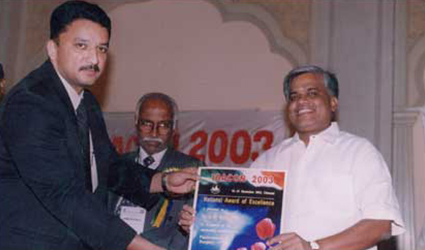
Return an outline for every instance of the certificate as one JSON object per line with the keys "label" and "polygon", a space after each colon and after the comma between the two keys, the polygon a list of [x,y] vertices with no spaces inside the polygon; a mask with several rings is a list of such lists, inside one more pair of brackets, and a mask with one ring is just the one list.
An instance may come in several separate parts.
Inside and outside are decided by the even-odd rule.
{"label": "certificate", "polygon": [[202,167],[198,169],[201,178],[197,183],[194,202],[196,213],[195,221],[191,229],[189,245],[189,250],[221,250],[266,249],[266,240],[280,233],[283,226],[282,219],[286,178],[286,171],[280,170],[239,168],[221,167]]}

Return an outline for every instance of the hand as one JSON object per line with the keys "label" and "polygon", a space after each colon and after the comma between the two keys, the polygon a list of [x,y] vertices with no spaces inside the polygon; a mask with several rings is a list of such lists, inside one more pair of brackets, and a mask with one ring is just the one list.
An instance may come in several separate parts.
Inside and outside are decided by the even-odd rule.
{"label": "hand", "polygon": [[192,224],[194,223],[195,217],[195,211],[192,207],[188,205],[184,205],[182,209],[179,214],[179,219],[178,223],[183,230],[188,233],[190,233],[190,229]]}
{"label": "hand", "polygon": [[270,250],[311,250],[310,244],[296,233],[285,233],[274,237],[267,241],[267,245],[272,246],[270,245],[275,245],[272,247],[268,249]]}
{"label": "hand", "polygon": [[166,179],[166,183],[167,191],[176,194],[183,194],[188,193],[194,190],[196,181],[199,177],[197,174],[197,170],[199,170],[195,167],[190,167],[188,168],[183,168],[182,170],[174,172],[166,173],[167,174]]}
{"label": "hand", "polygon": [[145,239],[138,235],[137,234],[126,248],[126,250],[167,250],[154,244]]}

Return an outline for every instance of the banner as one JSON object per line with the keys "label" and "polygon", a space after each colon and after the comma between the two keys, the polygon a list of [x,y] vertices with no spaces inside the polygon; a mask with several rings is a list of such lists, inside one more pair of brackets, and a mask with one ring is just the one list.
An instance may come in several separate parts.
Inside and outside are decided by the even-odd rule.
{"label": "banner", "polygon": [[[206,165],[213,166],[223,165],[235,167],[249,167],[252,162],[263,152],[281,141],[290,134],[284,125],[283,112],[276,111],[242,110],[240,111],[185,111],[179,113],[177,132],[174,143],[175,147],[180,151],[198,158],[206,163]],[[136,149],[137,141],[137,137],[135,131],[134,113],[105,113],[104,115],[109,134],[119,153],[125,153]]]}

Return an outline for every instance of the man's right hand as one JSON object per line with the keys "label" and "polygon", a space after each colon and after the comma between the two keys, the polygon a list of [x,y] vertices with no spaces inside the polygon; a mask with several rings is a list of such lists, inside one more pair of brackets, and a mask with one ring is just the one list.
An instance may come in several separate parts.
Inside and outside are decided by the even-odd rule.
{"label": "man's right hand", "polygon": [[192,192],[195,188],[196,181],[197,181],[199,177],[197,174],[198,168],[194,167],[188,167],[182,169],[178,171],[167,173],[166,182],[166,186],[167,190],[163,190],[163,191],[167,191],[174,194],[184,194]]}
{"label": "man's right hand", "polygon": [[167,250],[152,243],[138,235],[136,235],[127,247],[126,250]]}
{"label": "man's right hand", "polygon": [[179,219],[178,223],[183,230],[188,233],[190,233],[190,229],[192,224],[194,223],[195,217],[195,211],[192,207],[188,205],[184,205],[182,209],[179,214]]}

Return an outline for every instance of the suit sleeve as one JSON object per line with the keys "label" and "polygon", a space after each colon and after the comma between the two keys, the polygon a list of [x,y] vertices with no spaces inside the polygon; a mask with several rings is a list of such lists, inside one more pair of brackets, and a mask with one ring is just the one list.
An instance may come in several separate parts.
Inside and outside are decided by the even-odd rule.
{"label": "suit sleeve", "polygon": [[66,227],[77,235],[81,240],[94,249],[124,249],[134,237],[136,233],[118,218],[109,214],[105,205],[93,194],[85,189],[81,166],[73,153],[78,145],[69,138],[77,137],[76,132],[69,128],[69,114],[57,107],[56,103],[36,95],[25,93],[16,94],[9,102],[3,117],[2,133],[9,151],[23,181],[46,210]]}
{"label": "suit sleeve", "polygon": [[124,197],[132,202],[149,210],[151,208],[158,202],[159,198],[158,194],[148,194],[147,184],[150,184],[153,176],[157,171],[143,167],[133,160],[121,157],[113,163],[108,175],[108,183],[109,191]]}

